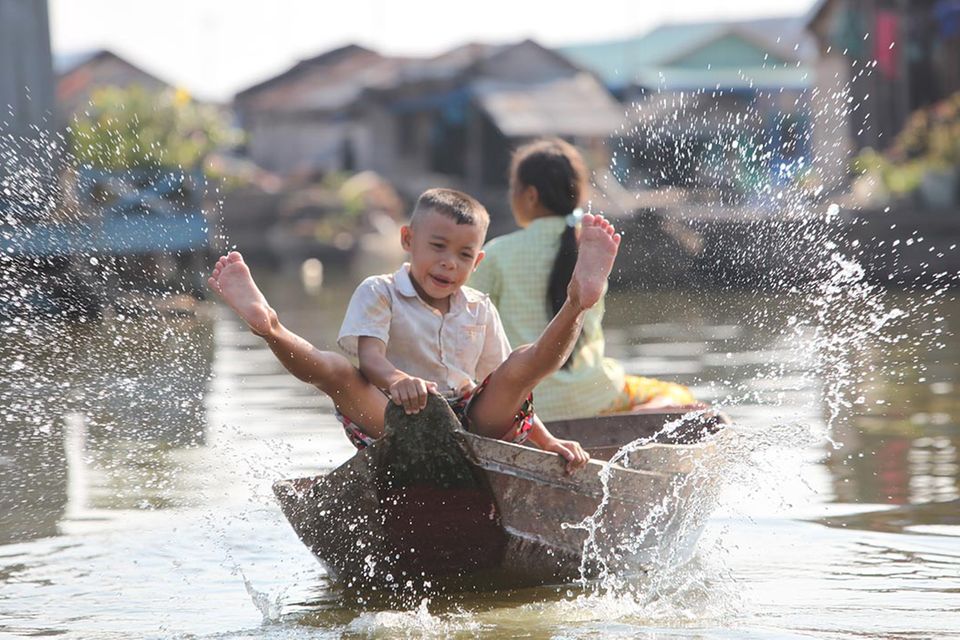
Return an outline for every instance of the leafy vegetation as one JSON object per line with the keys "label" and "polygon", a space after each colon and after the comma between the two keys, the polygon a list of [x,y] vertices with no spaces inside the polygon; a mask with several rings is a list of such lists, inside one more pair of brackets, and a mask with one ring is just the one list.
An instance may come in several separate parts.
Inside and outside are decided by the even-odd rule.
{"label": "leafy vegetation", "polygon": [[196,168],[213,149],[236,144],[240,140],[239,132],[231,127],[226,116],[214,106],[201,104],[195,101],[182,89],[151,92],[139,87],[127,88],[108,87],[95,92],[88,109],[76,117],[68,129],[73,156],[81,165],[104,170]]}
{"label": "leafy vegetation", "polygon": [[932,106],[915,111],[911,116],[888,150],[883,155],[872,149],[865,149],[854,161],[853,170],[859,174],[873,174],[878,176],[892,195],[906,195],[918,189],[927,175],[935,173],[942,174],[956,172],[960,166],[960,91]]}

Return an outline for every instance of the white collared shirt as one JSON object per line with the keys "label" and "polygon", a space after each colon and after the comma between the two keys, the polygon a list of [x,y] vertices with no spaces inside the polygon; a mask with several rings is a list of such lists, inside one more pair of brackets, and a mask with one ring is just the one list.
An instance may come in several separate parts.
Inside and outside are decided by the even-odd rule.
{"label": "white collared shirt", "polygon": [[485,378],[503,362],[511,351],[497,311],[487,295],[465,286],[451,295],[449,311],[445,315],[418,297],[409,273],[409,264],[404,264],[395,274],[369,277],[361,283],[351,298],[338,338],[338,344],[348,355],[356,357],[359,336],[377,337],[387,345],[386,357],[396,367],[407,374],[437,383],[442,394],[448,397],[457,397]]}

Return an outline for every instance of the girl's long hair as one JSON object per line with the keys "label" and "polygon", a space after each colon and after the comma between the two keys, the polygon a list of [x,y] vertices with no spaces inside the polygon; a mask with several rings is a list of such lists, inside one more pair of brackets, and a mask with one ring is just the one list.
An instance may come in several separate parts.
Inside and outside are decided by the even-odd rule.
{"label": "girl's long hair", "polygon": [[[513,155],[510,174],[511,189],[518,189],[531,186],[536,188],[541,206],[556,216],[567,217],[579,208],[586,196],[588,185],[588,173],[585,162],[576,148],[561,139],[542,139],[527,144],[519,148]],[[554,261],[548,282],[546,303],[549,317],[554,317],[565,302],[568,288],[578,256],[578,248],[575,226],[567,224],[561,236],[560,246]],[[562,367],[568,369],[582,342],[582,333],[571,355]]]}

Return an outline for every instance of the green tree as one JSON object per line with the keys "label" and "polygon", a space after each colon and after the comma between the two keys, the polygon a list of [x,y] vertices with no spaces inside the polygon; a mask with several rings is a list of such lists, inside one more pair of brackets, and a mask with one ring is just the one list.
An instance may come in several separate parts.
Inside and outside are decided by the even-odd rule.
{"label": "green tree", "polygon": [[198,166],[213,149],[238,143],[240,133],[231,127],[226,116],[216,107],[195,102],[185,91],[172,89],[160,92],[151,92],[139,87],[128,88],[108,87],[95,92],[88,109],[74,118],[68,129],[72,154],[79,164],[106,170],[182,168],[189,169]]}

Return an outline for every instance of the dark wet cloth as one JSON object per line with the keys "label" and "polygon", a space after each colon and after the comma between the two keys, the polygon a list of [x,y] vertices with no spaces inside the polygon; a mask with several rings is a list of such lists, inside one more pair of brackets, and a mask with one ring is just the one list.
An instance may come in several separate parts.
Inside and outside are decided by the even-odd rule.
{"label": "dark wet cloth", "polygon": [[[510,429],[501,439],[518,444],[526,441],[533,426],[535,415],[533,404],[533,397],[531,393],[524,402],[516,415]],[[468,413],[470,403],[483,392],[490,379],[489,375],[483,382],[458,398],[446,399],[457,418],[465,430],[471,431],[469,424]],[[377,440],[369,435],[360,426],[356,424],[337,410],[334,415],[343,426],[347,436],[357,449],[363,449]]]}

